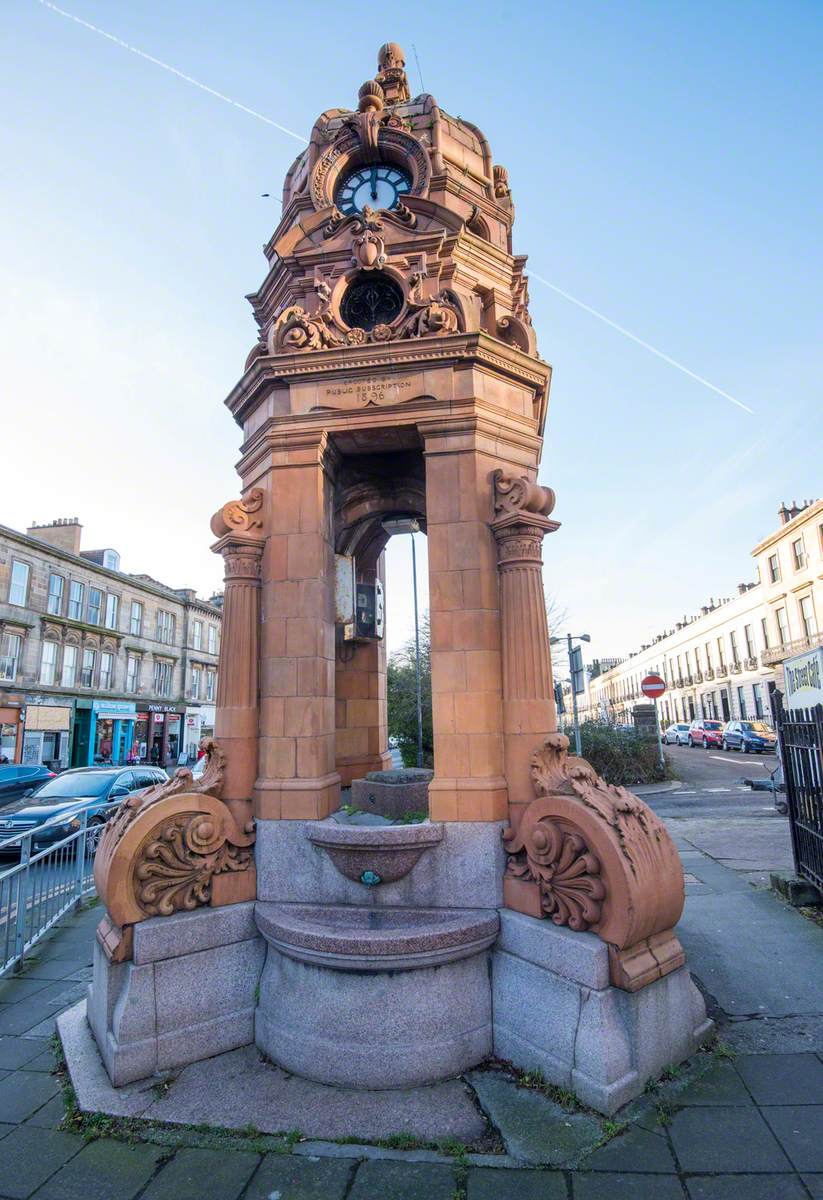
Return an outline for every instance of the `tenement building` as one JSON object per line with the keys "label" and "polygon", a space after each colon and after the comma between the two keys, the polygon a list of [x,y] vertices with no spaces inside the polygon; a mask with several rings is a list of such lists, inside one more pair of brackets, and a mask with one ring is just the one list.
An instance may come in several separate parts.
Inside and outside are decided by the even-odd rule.
{"label": "tenement building", "polygon": [[661,721],[672,722],[704,717],[724,720],[754,718],[774,719],[774,691],[784,691],[782,665],[786,658],[821,645],[820,621],[823,616],[823,500],[780,506],[778,528],[753,549],[756,582],[739,584],[737,594],[727,600],[712,600],[695,616],[682,618],[672,631],[659,635],[633,655],[591,676],[581,708],[589,717],[617,721],[628,720],[635,705],[648,703],[639,688],[643,677],[653,671],[664,677],[668,686],[660,705]]}
{"label": "tenement building", "polygon": [[213,731],[221,615],[218,604],[197,599],[194,590],[170,588],[147,576],[122,573],[119,554],[112,549],[81,551],[82,527],[76,519],[63,519],[47,525],[34,525],[23,534],[0,525],[0,722],[3,755],[11,762],[44,763],[56,769],[100,763],[150,762],[170,766],[195,757],[201,737]]}

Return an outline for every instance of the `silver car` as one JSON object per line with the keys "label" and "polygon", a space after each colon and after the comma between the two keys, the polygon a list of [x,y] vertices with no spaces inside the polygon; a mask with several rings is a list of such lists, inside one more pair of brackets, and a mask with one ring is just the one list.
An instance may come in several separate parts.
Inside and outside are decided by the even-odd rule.
{"label": "silver car", "polygon": [[690,725],[680,722],[669,725],[662,735],[662,739],[663,743],[668,745],[675,744],[685,746],[688,744],[688,736]]}

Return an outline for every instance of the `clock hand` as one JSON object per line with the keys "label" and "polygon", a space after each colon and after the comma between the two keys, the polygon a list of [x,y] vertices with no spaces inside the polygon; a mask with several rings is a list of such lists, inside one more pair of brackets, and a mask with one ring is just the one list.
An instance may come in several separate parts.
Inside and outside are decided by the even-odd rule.
{"label": "clock hand", "polygon": [[377,200],[377,167],[373,166],[371,170],[371,195],[373,200]]}

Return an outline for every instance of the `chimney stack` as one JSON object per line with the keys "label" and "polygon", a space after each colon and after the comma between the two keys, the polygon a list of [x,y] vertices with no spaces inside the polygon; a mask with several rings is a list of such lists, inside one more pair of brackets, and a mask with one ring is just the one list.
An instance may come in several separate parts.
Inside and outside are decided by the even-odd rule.
{"label": "chimney stack", "polygon": [[77,517],[71,518],[59,518],[48,524],[40,525],[33,523],[27,530],[27,536],[40,540],[54,547],[77,556],[80,551],[82,528]]}

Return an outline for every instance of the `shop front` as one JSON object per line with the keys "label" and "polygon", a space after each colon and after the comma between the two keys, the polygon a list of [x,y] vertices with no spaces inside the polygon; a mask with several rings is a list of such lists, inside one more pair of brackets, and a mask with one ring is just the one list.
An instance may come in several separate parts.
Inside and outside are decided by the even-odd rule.
{"label": "shop front", "polygon": [[186,755],[186,761],[190,763],[196,761],[199,753],[202,739],[214,737],[215,705],[201,705],[186,708],[185,715],[183,750]]}
{"label": "shop front", "polygon": [[177,766],[185,752],[183,748],[184,724],[186,710],[173,705],[149,704],[146,708],[146,737],[147,755],[142,760],[152,764],[168,768]]}
{"label": "shop front", "polygon": [[69,697],[55,697],[27,696],[23,724],[22,750],[19,761],[25,765],[44,765],[55,771],[65,769],[69,764],[71,744],[71,733],[74,714],[74,701]]}
{"label": "shop front", "polygon": [[123,764],[131,760],[137,714],[136,706],[133,702],[112,700],[93,700],[81,708],[79,701],[75,727],[73,765],[80,766]]}
{"label": "shop front", "polygon": [[19,762],[22,754],[24,701],[22,697],[16,698],[4,696],[0,703],[0,760],[4,759],[9,763]]}

